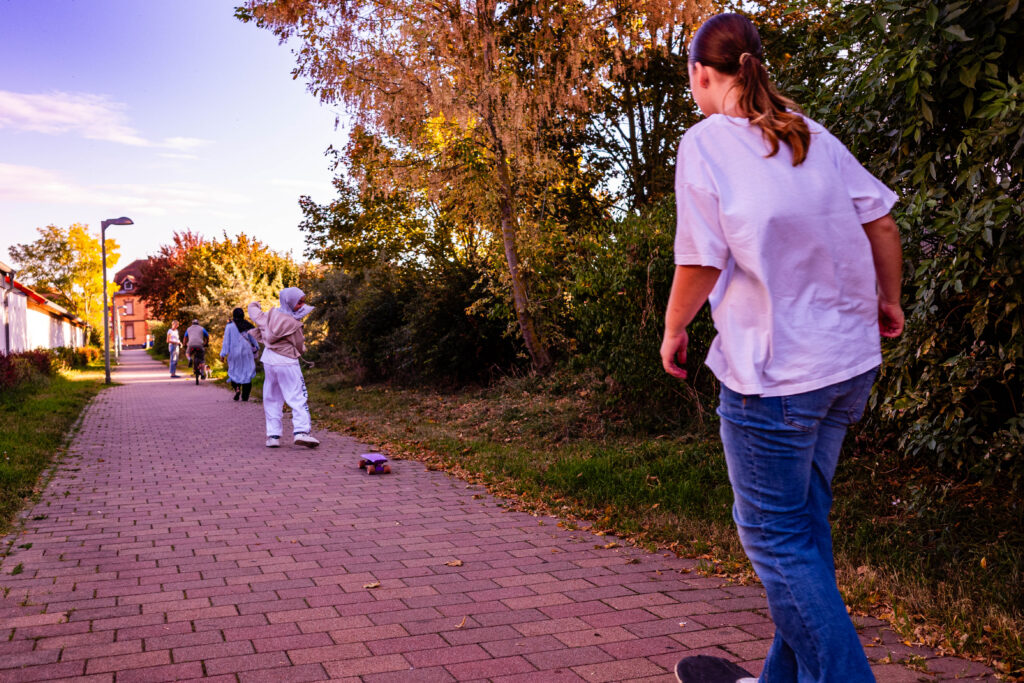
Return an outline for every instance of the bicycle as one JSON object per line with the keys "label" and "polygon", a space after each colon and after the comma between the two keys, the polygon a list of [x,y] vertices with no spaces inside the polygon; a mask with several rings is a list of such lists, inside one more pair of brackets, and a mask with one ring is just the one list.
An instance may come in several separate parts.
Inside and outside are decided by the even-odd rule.
{"label": "bicycle", "polygon": [[189,353],[192,360],[193,372],[197,386],[201,379],[207,379],[209,376],[209,368],[205,361],[205,347],[193,347],[189,349]]}

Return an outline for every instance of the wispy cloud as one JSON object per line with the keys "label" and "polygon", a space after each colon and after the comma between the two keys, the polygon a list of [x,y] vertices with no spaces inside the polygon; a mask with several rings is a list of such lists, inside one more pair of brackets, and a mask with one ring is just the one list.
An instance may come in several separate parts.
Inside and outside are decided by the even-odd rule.
{"label": "wispy cloud", "polygon": [[183,137],[169,137],[159,141],[148,140],[129,124],[125,105],[101,95],[78,93],[53,92],[45,94],[18,93],[0,90],[0,127],[49,134],[77,134],[88,139],[105,141],[132,146],[162,148],[183,152],[193,151],[208,142],[197,138]]}
{"label": "wispy cloud", "polygon": [[197,210],[221,210],[226,205],[240,205],[248,201],[247,197],[196,183],[175,183],[151,185],[129,184],[85,185],[54,171],[42,168],[0,163],[0,201],[116,206],[120,210],[152,215],[164,215]]}
{"label": "wispy cloud", "polygon": [[160,146],[175,150],[184,153],[198,148],[208,143],[202,139],[187,137],[172,137],[170,138],[165,138],[163,142]]}

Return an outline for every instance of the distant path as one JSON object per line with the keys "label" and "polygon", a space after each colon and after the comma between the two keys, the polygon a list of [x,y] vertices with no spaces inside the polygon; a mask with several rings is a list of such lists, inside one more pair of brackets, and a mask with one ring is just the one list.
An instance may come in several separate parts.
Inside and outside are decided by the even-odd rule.
{"label": "distant path", "polygon": [[[227,681],[271,680],[428,681],[673,681],[668,671],[683,653],[714,652],[757,670],[772,632],[759,586],[736,586],[687,572],[694,563],[627,548],[595,548],[613,539],[557,528],[557,520],[506,511],[493,496],[412,461],[395,462],[391,475],[370,476],[356,469],[356,456],[368,448],[349,437],[324,432],[319,450],[265,449],[261,405],[234,403],[222,388],[167,378],[167,370],[140,351],[128,351],[114,378],[123,385],[102,392],[90,405],[67,457],[27,520],[0,572],[0,681],[52,680],[155,681],[211,676]],[[864,632],[872,658],[921,656],[938,676],[923,675],[900,664],[876,664],[879,682],[949,679],[992,680],[984,667],[899,644],[895,635],[872,622]]]}

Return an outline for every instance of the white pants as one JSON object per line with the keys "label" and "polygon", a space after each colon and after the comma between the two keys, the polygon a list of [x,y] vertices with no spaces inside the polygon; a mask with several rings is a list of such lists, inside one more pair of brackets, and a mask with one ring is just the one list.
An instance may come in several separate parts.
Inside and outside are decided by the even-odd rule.
{"label": "white pants", "polygon": [[308,394],[299,363],[297,361],[293,364],[264,364],[265,379],[262,391],[267,436],[282,436],[282,417],[283,405],[286,401],[292,412],[293,434],[309,433],[311,426],[310,415],[307,404]]}

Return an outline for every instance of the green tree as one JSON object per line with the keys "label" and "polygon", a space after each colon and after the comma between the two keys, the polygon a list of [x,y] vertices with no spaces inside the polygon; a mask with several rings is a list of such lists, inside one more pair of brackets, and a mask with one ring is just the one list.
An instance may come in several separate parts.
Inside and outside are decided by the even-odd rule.
{"label": "green tree", "polygon": [[267,304],[276,305],[280,291],[285,287],[284,280],[285,268],[279,267],[271,271],[258,269],[245,262],[232,261],[227,263],[210,263],[209,283],[197,295],[198,303],[188,306],[184,309],[189,315],[214,326],[218,329],[232,319],[232,310],[238,306],[244,310],[249,302],[261,301],[266,309]]}
{"label": "green tree", "polygon": [[[82,318],[93,328],[102,330],[103,290],[103,275],[100,239],[90,233],[87,224],[74,223],[67,228],[52,225],[36,229],[40,237],[33,242],[17,244],[9,248],[9,255],[20,267],[18,279],[47,295],[55,302]],[[120,258],[118,243],[109,237],[106,241],[106,255],[109,274]],[[115,291],[113,283],[109,281],[108,286],[111,292]]]}
{"label": "green tree", "polygon": [[260,242],[244,234],[231,238],[225,233],[220,240],[205,240],[193,232],[174,233],[172,244],[162,246],[156,256],[149,259],[141,271],[139,294],[145,299],[155,318],[166,320],[177,319],[183,321],[197,316],[205,324],[218,325],[227,321],[234,307],[245,307],[252,295],[259,293],[261,299],[277,299],[277,293],[268,294],[273,287],[281,288],[296,283],[300,276],[299,267],[290,256],[279,254]]}
{"label": "green tree", "polygon": [[1024,30],[1024,7],[1016,0],[986,0],[939,3],[922,0],[882,0],[850,5],[840,40],[824,50],[833,66],[826,72],[817,98],[809,102],[811,113],[829,125],[878,176],[900,191],[897,217],[905,234],[907,333],[890,345],[876,399],[880,407],[874,427],[879,434],[895,438],[906,457],[987,477],[1007,476],[1019,485],[1024,478],[1024,331],[1021,324],[1024,307],[1024,86],[1024,55],[1019,46]]}
{"label": "green tree", "polygon": [[182,232],[174,232],[170,245],[162,245],[156,256],[150,256],[141,266],[138,293],[144,299],[153,318],[166,321],[179,318],[188,306],[198,303],[199,284],[196,279],[198,275],[187,263],[188,256],[191,252],[201,249],[206,241],[199,235],[188,230]]}
{"label": "green tree", "polygon": [[340,196],[322,206],[305,197],[299,200],[305,216],[301,228],[307,234],[307,255],[318,259],[329,269],[309,284],[316,311],[313,318],[326,327],[319,352],[360,379],[391,379],[409,382],[427,381],[454,384],[478,380],[496,367],[507,367],[514,362],[514,346],[506,331],[507,312],[491,305],[496,287],[491,277],[494,252],[492,233],[482,226],[466,193],[435,185],[412,186],[413,175],[396,184],[387,166],[395,161],[394,152],[362,128],[355,129],[346,153],[338,159],[344,171],[336,181]]}
{"label": "green tree", "polygon": [[[352,107],[361,124],[410,151],[396,172],[428,170],[429,187],[462,189],[466,202],[477,206],[479,219],[497,238],[504,261],[504,278],[519,334],[536,370],[549,368],[553,360],[541,323],[544,307],[531,292],[530,275],[550,241],[545,232],[553,223],[536,219],[536,210],[554,202],[563,187],[574,187],[583,155],[563,147],[579,139],[590,105],[587,85],[602,78],[592,61],[606,42],[610,16],[616,3],[530,1],[507,3],[484,0],[474,2],[369,0],[341,4],[330,0],[249,0],[237,13],[241,19],[254,20],[283,38],[298,36],[302,42],[296,74],[308,78],[310,90],[326,102],[343,102]],[[694,3],[665,2],[640,3],[664,25],[693,12]]]}

